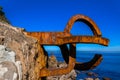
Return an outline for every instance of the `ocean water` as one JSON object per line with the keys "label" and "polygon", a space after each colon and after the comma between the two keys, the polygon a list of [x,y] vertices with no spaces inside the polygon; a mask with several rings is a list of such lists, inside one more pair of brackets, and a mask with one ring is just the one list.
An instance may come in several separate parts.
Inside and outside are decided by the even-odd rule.
{"label": "ocean water", "polygon": [[[87,71],[88,72],[93,72],[97,74],[99,76],[96,76],[102,80],[103,77],[107,77],[112,79],[113,80],[120,80],[120,52],[91,52],[77,51],[77,55],[76,58],[77,56],[77,61],[80,62],[86,62],[92,59],[96,53],[101,54],[103,55],[103,59],[100,65],[95,68],[95,69]],[[63,61],[64,61],[60,52],[56,51],[54,52],[49,52],[49,55],[54,54],[57,58],[57,60],[62,62]],[[84,79],[85,78],[89,76],[86,75],[86,71],[79,71],[81,72],[77,75],[77,79],[76,80]]]}

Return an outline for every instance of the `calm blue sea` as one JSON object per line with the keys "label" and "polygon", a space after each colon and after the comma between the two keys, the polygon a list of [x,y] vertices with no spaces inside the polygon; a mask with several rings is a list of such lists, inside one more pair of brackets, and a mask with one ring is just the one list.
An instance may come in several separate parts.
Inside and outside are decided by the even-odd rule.
{"label": "calm blue sea", "polygon": [[[87,72],[92,72],[96,73],[101,80],[102,80],[102,77],[108,77],[112,79],[113,80],[120,80],[120,52],[90,52],[78,51],[77,54],[77,61],[82,62],[86,62],[92,59],[94,55],[94,54],[99,53],[97,54],[102,54],[103,56],[103,60],[99,66],[92,70],[91,70]],[[58,61],[64,61],[60,52],[56,51],[54,52],[49,52],[49,55],[54,54],[57,58]],[[77,79],[77,80],[82,79],[84,79],[86,76],[87,78],[87,76],[84,71],[80,72],[80,74],[78,74]]]}

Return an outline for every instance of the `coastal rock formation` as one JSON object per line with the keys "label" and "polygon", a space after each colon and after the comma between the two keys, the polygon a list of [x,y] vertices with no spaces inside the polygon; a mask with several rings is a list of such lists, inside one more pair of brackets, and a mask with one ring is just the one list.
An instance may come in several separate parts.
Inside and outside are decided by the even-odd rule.
{"label": "coastal rock formation", "polygon": [[[16,28],[7,23],[0,22],[0,45],[6,46],[4,47],[6,48],[2,48],[2,51],[4,52],[0,52],[0,57],[1,55],[0,59],[3,60],[2,62],[0,62],[0,67],[4,69],[3,73],[5,73],[9,70],[7,66],[12,65],[14,68],[15,66],[15,71],[13,71],[18,73],[14,75],[19,75],[16,77],[20,78],[17,80],[37,80],[39,79],[39,75],[40,69],[44,68],[46,65],[46,61],[47,57],[43,52],[42,46],[40,46],[37,40],[33,38],[29,37],[25,35],[23,29],[19,28]],[[21,68],[21,71],[18,71],[18,67]],[[7,62],[3,62],[5,60],[7,60]],[[15,64],[20,64],[18,65],[17,65]],[[5,58],[4,60],[3,57]],[[18,66],[20,65],[21,65],[22,66]],[[12,80],[14,79],[9,79]],[[9,51],[10,49],[10,53]],[[5,57],[3,56],[7,56]],[[23,73],[20,73],[21,72]]]}

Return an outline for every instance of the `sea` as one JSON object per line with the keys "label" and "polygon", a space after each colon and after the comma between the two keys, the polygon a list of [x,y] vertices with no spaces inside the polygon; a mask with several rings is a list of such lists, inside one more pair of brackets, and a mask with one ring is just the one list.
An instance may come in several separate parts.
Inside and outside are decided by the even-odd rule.
{"label": "sea", "polygon": [[[92,70],[86,71],[77,71],[77,76],[76,80],[82,80],[86,78],[87,77],[89,76],[85,73],[92,72],[94,73],[97,74],[97,78],[100,78],[98,79],[103,80],[104,77],[110,78],[112,80],[120,80],[120,52],[107,52],[109,51],[105,52],[101,52],[97,51],[99,52],[90,51],[86,52],[88,51],[77,51],[77,53],[76,58],[77,62],[85,62],[89,61],[93,58],[95,54],[101,54],[103,55],[103,59],[101,63],[97,67]],[[49,51],[49,56],[51,55],[55,55],[57,59],[59,62],[63,62],[64,61],[60,52],[58,51],[51,51],[50,53]],[[93,78],[95,77],[93,76],[92,76]]]}

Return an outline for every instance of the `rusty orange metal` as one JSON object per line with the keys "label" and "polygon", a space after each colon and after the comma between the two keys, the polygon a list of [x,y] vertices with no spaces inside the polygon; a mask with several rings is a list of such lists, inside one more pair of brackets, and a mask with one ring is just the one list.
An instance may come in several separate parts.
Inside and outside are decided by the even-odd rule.
{"label": "rusty orange metal", "polygon": [[[63,57],[65,61],[68,65],[66,68],[56,69],[51,69],[45,68],[40,70],[39,76],[42,77],[50,76],[61,75],[69,73],[70,71],[74,69],[81,70],[87,70],[92,69],[99,65],[102,59],[102,55],[96,54],[93,59],[88,62],[83,63],[79,62],[76,62],[76,44],[79,43],[85,43],[89,44],[90,43],[99,44],[104,46],[108,46],[109,40],[107,38],[103,38],[102,35],[102,34],[97,26],[94,21],[89,18],[89,17],[79,14],[74,16],[73,16],[69,21],[66,26],[66,27],[63,32],[26,32],[25,34],[28,36],[35,38],[39,41],[39,44],[43,46],[44,45],[55,45],[60,47]],[[75,36],[70,33],[70,31],[73,25],[76,21],[81,21],[88,25],[92,31],[94,35],[92,36],[83,35],[85,36],[80,35],[76,36]],[[68,49],[67,44],[71,45],[70,46],[70,49]]]}

